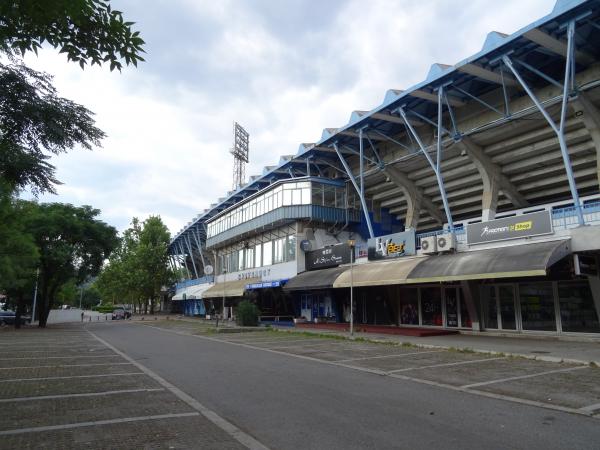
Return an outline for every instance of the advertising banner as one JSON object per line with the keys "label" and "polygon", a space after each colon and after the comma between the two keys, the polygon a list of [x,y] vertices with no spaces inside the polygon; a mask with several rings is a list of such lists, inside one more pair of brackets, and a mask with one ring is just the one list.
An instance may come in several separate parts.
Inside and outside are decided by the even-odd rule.
{"label": "advertising banner", "polygon": [[416,236],[414,228],[406,231],[369,239],[368,242],[368,260],[377,260],[394,258],[412,255],[416,255]]}
{"label": "advertising banner", "polygon": [[480,223],[467,224],[467,244],[470,245],[535,236],[553,233],[552,221],[550,211],[542,211],[533,213],[498,219]]}
{"label": "advertising banner", "polygon": [[331,267],[335,267],[341,264],[350,263],[350,248],[347,244],[343,243],[304,253],[306,256],[305,262],[306,270],[313,270]]}

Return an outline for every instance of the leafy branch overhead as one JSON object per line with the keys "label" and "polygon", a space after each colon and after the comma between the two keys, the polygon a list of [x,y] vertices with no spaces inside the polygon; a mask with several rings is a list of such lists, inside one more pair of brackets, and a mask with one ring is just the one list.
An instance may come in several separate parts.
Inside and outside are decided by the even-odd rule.
{"label": "leafy branch overhead", "polygon": [[127,65],[137,66],[138,61],[145,61],[142,56],[144,41],[140,36],[140,32],[131,30],[135,22],[125,21],[122,12],[112,9],[108,1],[98,0],[2,0],[0,4],[0,51],[9,55],[23,55],[27,52],[37,52],[45,42],[66,55],[68,59],[78,63],[83,69],[87,63],[91,65],[109,63],[111,71],[115,69],[121,70],[123,59]]}
{"label": "leafy branch overhead", "polygon": [[21,64],[6,65],[0,64],[0,174],[4,180],[18,190],[28,186],[35,192],[54,192],[53,185],[58,183],[54,176],[54,167],[47,161],[48,157],[44,152],[55,154],[63,153],[78,145],[88,149],[99,145],[105,134],[95,124],[92,112],[81,105],[59,96],[52,84],[52,77],[48,74],[37,72]]}

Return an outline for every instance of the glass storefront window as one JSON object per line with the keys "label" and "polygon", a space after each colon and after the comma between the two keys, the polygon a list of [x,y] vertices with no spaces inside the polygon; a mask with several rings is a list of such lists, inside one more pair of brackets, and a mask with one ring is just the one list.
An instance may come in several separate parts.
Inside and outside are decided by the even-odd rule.
{"label": "glass storefront window", "polygon": [[262,244],[259,244],[255,246],[254,254],[255,252],[255,267],[257,267],[257,268],[262,266]]}
{"label": "glass storefront window", "polygon": [[556,331],[555,311],[553,290],[551,283],[532,283],[530,284],[523,284],[519,285],[519,290],[522,324],[524,330],[547,331]]}
{"label": "glass storefront window", "polygon": [[253,268],[254,266],[254,248],[250,248],[246,249],[246,262],[245,267],[248,268]]}
{"label": "glass storefront window", "polygon": [[591,289],[588,280],[574,282],[558,282],[558,289],[561,319],[562,331],[569,332],[600,333],[599,315],[600,311],[597,311],[594,302]]}
{"label": "glass storefront window", "polygon": [[263,245],[263,265],[266,266],[270,265],[273,263],[273,259],[272,251],[273,243],[274,242],[270,241],[269,242],[265,242]]}
{"label": "glass storefront window", "polygon": [[418,290],[415,288],[407,288],[401,290],[399,310],[400,316],[400,323],[410,325],[419,325]]}
{"label": "glass storefront window", "polygon": [[441,289],[438,287],[421,288],[422,323],[424,325],[443,326],[441,302]]}
{"label": "glass storefront window", "polygon": [[295,260],[296,254],[296,237],[294,236],[288,236],[287,241],[287,248],[286,261],[291,261]]}
{"label": "glass storefront window", "polygon": [[459,323],[458,311],[459,309],[457,293],[457,289],[454,287],[449,288],[445,288],[444,293],[446,312],[446,327],[458,327]]}
{"label": "glass storefront window", "polygon": [[485,329],[498,329],[498,311],[496,293],[496,286],[481,286],[481,305],[483,320],[483,325]]}
{"label": "glass storefront window", "polygon": [[460,326],[463,328],[472,328],[472,323],[467,305],[465,300],[461,289],[457,289],[460,306]]}

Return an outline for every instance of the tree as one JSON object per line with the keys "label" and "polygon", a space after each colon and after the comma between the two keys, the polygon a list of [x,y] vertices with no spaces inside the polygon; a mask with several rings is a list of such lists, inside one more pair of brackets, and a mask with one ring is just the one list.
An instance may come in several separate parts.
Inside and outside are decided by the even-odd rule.
{"label": "tree", "polygon": [[29,186],[34,193],[45,192],[55,192],[54,185],[59,183],[54,174],[55,167],[49,163],[46,152],[57,154],[67,151],[78,145],[88,150],[100,145],[100,140],[106,135],[94,125],[93,113],[84,107],[59,96],[51,83],[52,79],[48,74],[36,72],[21,64],[5,65],[0,63],[0,175],[11,188],[19,190]]}
{"label": "tree", "polygon": [[83,69],[87,65],[109,63],[111,70],[122,68],[122,59],[128,65],[142,61],[143,46],[144,42],[137,31],[132,31],[133,22],[124,22],[122,12],[111,9],[108,1],[98,0],[5,0],[0,3],[0,52],[7,55],[12,64],[0,64],[0,176],[16,190],[30,186],[34,192],[54,192],[54,187],[58,182],[54,175],[54,168],[48,161],[50,155],[67,151],[78,145],[88,149],[98,145],[105,134],[94,126],[93,114],[84,107],[57,95],[50,75],[35,71],[18,62],[18,56],[32,51],[36,53],[46,43],[66,54],[69,61],[78,62]]}
{"label": "tree", "polygon": [[175,275],[168,265],[168,246],[171,235],[159,216],[151,216],[141,224],[135,217],[132,221],[132,226],[124,232],[118,249],[114,252],[98,278],[97,284],[104,302],[134,303],[147,314],[149,308],[153,314],[156,301],[159,297],[162,287],[175,281]]}
{"label": "tree", "polygon": [[142,57],[144,42],[137,31],[132,31],[133,22],[124,21],[122,12],[112,9],[108,1],[95,0],[6,0],[0,3],[0,51],[9,55],[24,54],[29,51],[37,52],[46,42],[62,53],[66,53],[68,60],[79,63],[82,68],[88,63],[101,65],[108,61],[111,71],[115,69],[121,70],[122,64],[120,60],[124,59],[127,65],[132,64],[137,66],[137,61],[145,61]]}
{"label": "tree", "polygon": [[24,219],[28,230],[33,236],[40,253],[39,298],[39,327],[45,327],[49,311],[54,305],[58,291],[66,283],[73,279],[77,283],[81,283],[88,277],[98,275],[104,262],[118,243],[116,229],[97,219],[100,211],[89,206],[76,207],[68,204],[55,203],[47,204],[38,204],[32,202],[35,206]]}

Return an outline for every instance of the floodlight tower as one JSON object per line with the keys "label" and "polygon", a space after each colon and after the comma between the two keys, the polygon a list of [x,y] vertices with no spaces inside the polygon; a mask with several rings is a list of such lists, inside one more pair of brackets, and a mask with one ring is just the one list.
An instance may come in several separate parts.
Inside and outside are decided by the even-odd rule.
{"label": "floodlight tower", "polygon": [[233,123],[234,146],[229,152],[234,156],[233,177],[233,191],[237,190],[245,181],[245,164],[249,162],[249,133],[240,125],[236,122]]}

